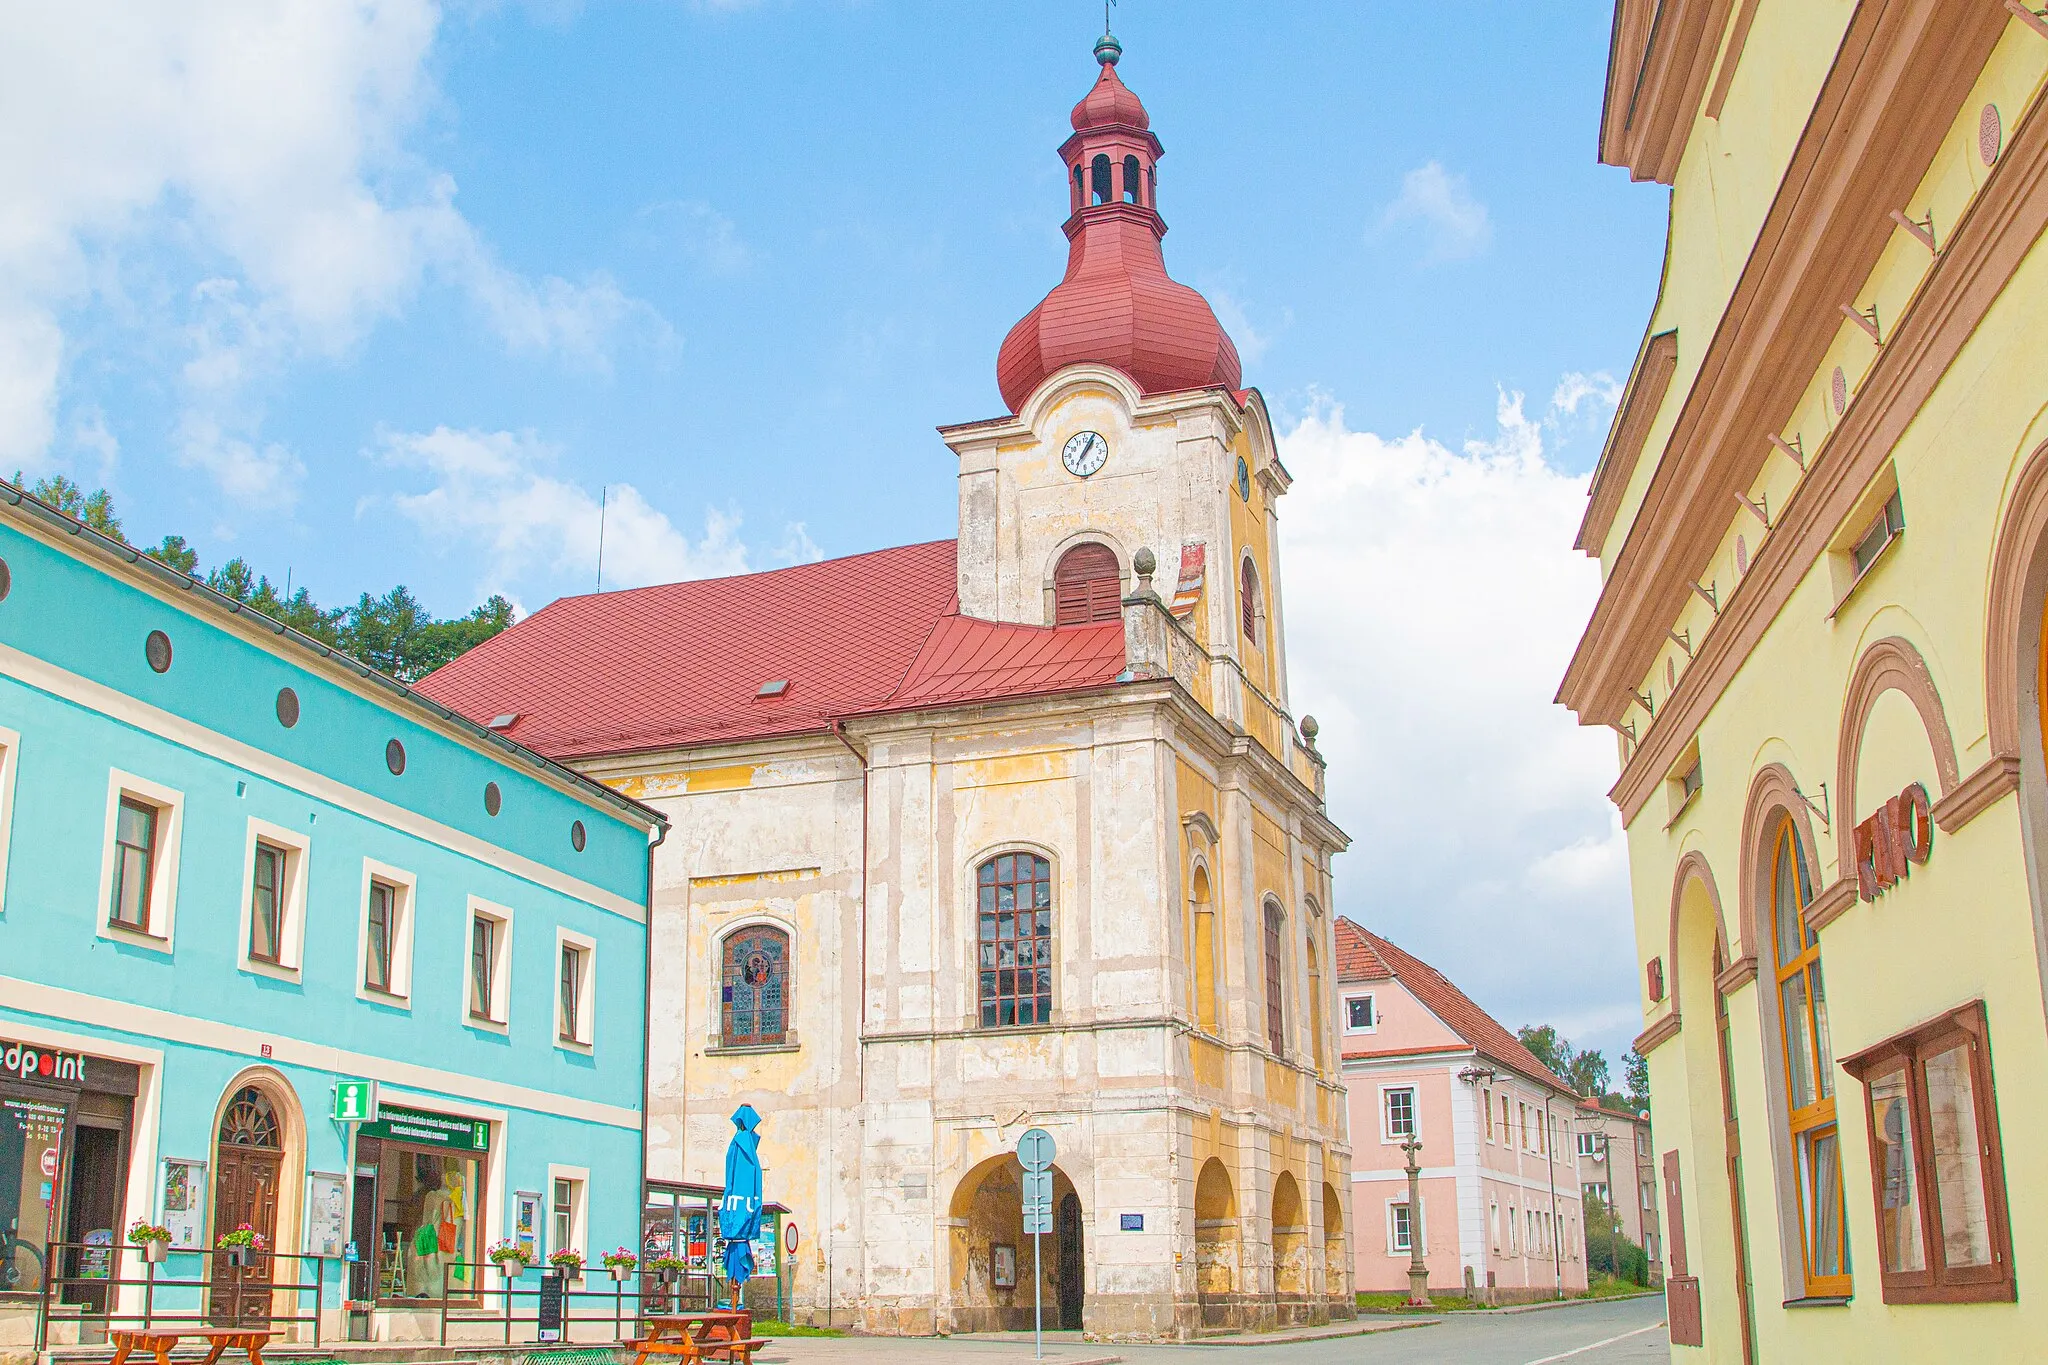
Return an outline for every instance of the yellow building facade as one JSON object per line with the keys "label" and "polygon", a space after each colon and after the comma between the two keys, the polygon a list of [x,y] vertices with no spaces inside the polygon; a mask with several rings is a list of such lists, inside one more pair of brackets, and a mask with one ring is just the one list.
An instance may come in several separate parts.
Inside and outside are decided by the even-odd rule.
{"label": "yellow building facade", "polygon": [[2033,1278],[2048,1264],[2048,1163],[2033,1140],[2048,1090],[2048,778],[2041,713],[2048,578],[2048,141],[2048,20],[2001,0],[1620,0],[1599,141],[1601,159],[1670,188],[1670,238],[1657,303],[1592,483],[1578,545],[1601,562],[1605,587],[1559,692],[1581,721],[1616,733],[1631,870],[1675,1360],[2048,1360],[2048,1312]]}

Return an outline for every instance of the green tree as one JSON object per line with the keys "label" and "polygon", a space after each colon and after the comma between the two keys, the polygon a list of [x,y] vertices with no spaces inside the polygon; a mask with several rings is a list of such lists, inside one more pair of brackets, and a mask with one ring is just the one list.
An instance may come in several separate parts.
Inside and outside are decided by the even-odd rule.
{"label": "green tree", "polygon": [[196,571],[198,557],[197,551],[188,545],[183,536],[168,533],[157,546],[147,550],[147,554],[179,572],[190,575]]}
{"label": "green tree", "polygon": [[1577,1050],[1551,1025],[1524,1026],[1517,1031],[1518,1038],[1544,1065],[1570,1084],[1575,1092],[1585,1097],[1602,1098],[1607,1094],[1610,1078],[1609,1064],[1598,1050]]}
{"label": "green tree", "polygon": [[125,544],[125,539],[109,493],[103,487],[86,494],[78,484],[61,474],[46,477],[32,486],[24,485],[22,472],[17,469],[13,481],[17,487],[24,487],[29,494],[59,511],[80,520],[91,529]]}
{"label": "green tree", "polygon": [[1623,1056],[1624,1102],[1632,1112],[1642,1112],[1650,1107],[1649,1076],[1646,1059],[1632,1048]]}

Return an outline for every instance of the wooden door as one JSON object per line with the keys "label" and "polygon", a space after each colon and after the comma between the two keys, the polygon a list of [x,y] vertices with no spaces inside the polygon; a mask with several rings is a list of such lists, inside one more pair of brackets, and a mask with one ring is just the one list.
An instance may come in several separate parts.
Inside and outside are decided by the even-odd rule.
{"label": "wooden door", "polygon": [[1669,1340],[1672,1345],[1699,1346],[1703,1345],[1703,1320],[1698,1280],[1689,1274],[1680,1170],[1680,1154],[1675,1149],[1664,1154],[1663,1162],[1666,1226],[1666,1249],[1670,1273],[1667,1277],[1666,1288]]}
{"label": "wooden door", "polygon": [[1057,1291],[1060,1328],[1076,1332],[1083,1327],[1084,1274],[1081,1206],[1077,1195],[1068,1192],[1059,1204],[1056,1224],[1057,1266]]}
{"label": "wooden door", "polygon": [[258,1328],[269,1326],[280,1176],[282,1171],[281,1126],[267,1094],[250,1085],[232,1097],[217,1134],[214,1186],[214,1238],[247,1225],[259,1234],[263,1247],[245,1268],[232,1265],[227,1251],[217,1249],[211,1256],[209,1318],[215,1325]]}

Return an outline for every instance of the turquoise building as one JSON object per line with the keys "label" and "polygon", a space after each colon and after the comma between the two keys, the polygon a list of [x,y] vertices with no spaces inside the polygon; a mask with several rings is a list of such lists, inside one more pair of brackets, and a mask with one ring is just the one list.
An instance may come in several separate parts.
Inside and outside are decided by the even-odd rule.
{"label": "turquoise building", "polygon": [[[650,847],[666,832],[660,814],[574,773],[0,484],[0,1346],[25,1341],[49,1276],[53,1341],[105,1311],[140,1311],[140,1289],[67,1280],[118,1268],[117,1279],[140,1275],[140,1252],[98,1252],[139,1220],[169,1228],[172,1248],[157,1273],[189,1287],[155,1290],[153,1309],[311,1335],[315,1280],[323,1340],[353,1326],[388,1341],[435,1334],[441,1299],[477,1305],[488,1245],[509,1237],[541,1255],[568,1245],[596,1257],[639,1238]],[[201,1252],[246,1223],[269,1249],[244,1270]]]}

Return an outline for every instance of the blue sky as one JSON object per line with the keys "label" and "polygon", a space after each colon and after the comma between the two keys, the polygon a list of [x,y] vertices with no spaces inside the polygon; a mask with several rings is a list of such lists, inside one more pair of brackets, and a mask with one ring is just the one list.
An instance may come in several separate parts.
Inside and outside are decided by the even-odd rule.
{"label": "blue sky", "polygon": [[[136,540],[182,532],[210,565],[237,553],[333,602],[404,581],[445,614],[501,589],[528,609],[594,583],[595,499],[611,486],[607,584],[761,567],[952,534],[955,480],[934,426],[998,414],[994,354],[1005,332],[1061,275],[1066,197],[1055,151],[1092,76],[1098,4],[799,0],[461,4],[390,0],[292,11],[220,0],[202,6],[86,3],[0,18],[0,174],[21,191],[0,227],[0,460],[110,487]],[[1427,955],[1447,956],[1471,925],[1523,924],[1532,944],[1602,939],[1588,997],[1525,981],[1506,963],[1473,964],[1467,984],[1511,1024],[1543,1013],[1611,1047],[1635,1030],[1618,846],[1599,793],[1612,776],[1612,749],[1557,717],[1547,700],[1597,584],[1567,551],[1584,481],[1655,294],[1667,197],[1593,161],[1609,19],[1602,7],[1129,2],[1115,12],[1125,75],[1166,145],[1160,188],[1169,269],[1215,303],[1290,443],[1284,450],[1352,500],[1298,485],[1286,567],[1301,707],[1354,718],[1324,746],[1351,761],[1332,803],[1360,840],[1339,905]],[[1381,848],[1371,782],[1417,783],[1504,827],[1410,832],[1411,857]]]}

